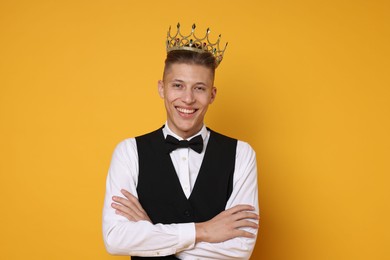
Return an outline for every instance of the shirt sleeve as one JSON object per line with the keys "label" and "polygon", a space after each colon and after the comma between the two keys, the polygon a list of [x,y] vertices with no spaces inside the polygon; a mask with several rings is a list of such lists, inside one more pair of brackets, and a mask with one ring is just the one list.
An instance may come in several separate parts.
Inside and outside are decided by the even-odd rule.
{"label": "shirt sleeve", "polygon": [[193,248],[195,241],[195,227],[194,223],[164,225],[160,224],[153,224],[147,221],[143,221],[133,222],[122,216],[115,214],[115,210],[111,206],[113,196],[123,196],[119,190],[126,189],[135,196],[138,197],[136,189],[138,178],[138,157],[135,139],[133,137],[122,142],[115,148],[108,174],[106,184],[106,191],[103,210],[103,237],[106,248],[110,254],[121,255],[144,256],[161,256],[175,254],[181,251]]}
{"label": "shirt sleeve", "polygon": [[[238,141],[237,148],[235,169],[233,183],[233,190],[225,208],[228,209],[239,204],[248,204],[255,207],[255,212],[259,214],[257,175],[257,169],[256,156],[254,150],[245,142]],[[194,248],[180,252],[177,256],[181,259],[185,260],[194,259],[249,259],[253,251],[256,242],[256,238],[247,238],[239,237],[220,243],[211,243],[201,242],[196,244]],[[244,230],[248,231],[257,235],[257,229],[249,228],[245,228]]]}

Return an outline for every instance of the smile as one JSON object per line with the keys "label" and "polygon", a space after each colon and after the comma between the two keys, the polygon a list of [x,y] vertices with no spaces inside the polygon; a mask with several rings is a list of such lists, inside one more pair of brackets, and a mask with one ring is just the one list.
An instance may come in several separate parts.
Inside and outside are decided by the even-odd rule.
{"label": "smile", "polygon": [[187,114],[192,114],[196,112],[198,110],[196,109],[187,109],[179,107],[176,107],[176,108],[180,113]]}

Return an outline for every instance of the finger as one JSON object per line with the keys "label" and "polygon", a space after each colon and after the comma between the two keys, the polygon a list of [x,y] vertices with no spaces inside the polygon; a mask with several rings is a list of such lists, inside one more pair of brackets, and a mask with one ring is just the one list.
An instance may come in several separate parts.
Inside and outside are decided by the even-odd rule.
{"label": "finger", "polygon": [[242,211],[254,211],[255,209],[252,205],[243,204],[237,205],[225,211],[230,214],[234,214]]}
{"label": "finger", "polygon": [[130,208],[134,210],[135,211],[139,211],[139,206],[136,204],[139,204],[137,200],[130,199],[130,201],[128,198],[124,198],[117,196],[113,196],[113,201],[114,201]]}
{"label": "finger", "polygon": [[128,191],[124,189],[121,189],[121,193],[127,198],[130,200],[132,198],[138,199],[133,195],[133,194]]}
{"label": "finger", "polygon": [[138,221],[145,220],[151,222],[151,221],[148,216],[140,217],[134,212],[130,209],[121,205],[113,203],[113,208],[115,208],[115,213],[122,216],[126,217],[128,220],[137,222]]}
{"label": "finger", "polygon": [[146,214],[146,213],[139,202],[139,201],[136,197],[126,190],[122,189],[121,192],[128,200],[132,202],[137,209],[138,209],[139,213]]}
{"label": "finger", "polygon": [[236,213],[231,216],[236,220],[249,219],[257,220],[259,219],[259,215],[253,212],[243,211],[242,212]]}
{"label": "finger", "polygon": [[234,228],[238,229],[239,228],[251,228],[258,229],[259,227],[260,226],[256,223],[252,221],[246,220],[239,220],[241,221],[237,221],[233,224]]}
{"label": "finger", "polygon": [[254,238],[256,237],[256,234],[243,230],[237,229],[237,232],[235,232],[235,237],[239,237]]}
{"label": "finger", "polygon": [[138,215],[132,210],[132,209],[121,204],[113,203],[111,204],[112,208],[113,208],[120,211],[125,213],[126,214],[131,215],[135,217]]}
{"label": "finger", "polygon": [[128,199],[117,196],[113,196],[113,201],[117,203],[132,209],[136,207],[133,202],[129,201]]}
{"label": "finger", "polygon": [[120,215],[122,215],[126,217],[130,220],[137,221],[143,220],[147,220],[150,221],[148,217],[148,216],[139,215],[138,213],[131,208],[129,208],[120,204],[112,203],[112,207],[118,211],[118,213],[124,213]]}
{"label": "finger", "polygon": [[122,198],[118,196],[113,196],[112,199],[114,201],[121,204],[126,205],[130,202],[126,199]]}
{"label": "finger", "polygon": [[119,210],[115,210],[115,213],[118,215],[120,215],[126,218],[131,221],[136,221],[136,219],[132,217],[132,216],[125,213]]}
{"label": "finger", "polygon": [[[139,220],[146,220],[150,222],[151,222],[150,218],[149,217],[145,211],[143,210],[138,201],[133,195],[130,195],[136,199],[130,201],[130,200],[116,196],[112,197],[114,201],[118,203],[114,206],[112,207],[117,208],[126,213],[130,215],[138,221]],[[139,207],[140,208],[142,209],[140,211]],[[121,205],[122,207],[118,206]]]}
{"label": "finger", "polygon": [[112,207],[121,211],[131,216],[138,221],[139,220],[146,220],[150,221],[149,216],[148,218],[147,214],[140,212],[134,204],[126,199],[118,197],[114,197],[116,198],[113,198],[116,203],[112,203]]}

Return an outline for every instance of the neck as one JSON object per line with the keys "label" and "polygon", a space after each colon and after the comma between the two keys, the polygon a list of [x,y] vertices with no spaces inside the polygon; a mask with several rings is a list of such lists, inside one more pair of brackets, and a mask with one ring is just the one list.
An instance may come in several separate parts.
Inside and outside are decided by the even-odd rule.
{"label": "neck", "polygon": [[203,127],[204,125],[204,124],[198,129],[194,130],[192,129],[189,131],[184,131],[178,132],[171,128],[168,122],[166,122],[166,126],[168,127],[169,131],[173,133],[179,137],[180,137],[185,140],[199,133]]}

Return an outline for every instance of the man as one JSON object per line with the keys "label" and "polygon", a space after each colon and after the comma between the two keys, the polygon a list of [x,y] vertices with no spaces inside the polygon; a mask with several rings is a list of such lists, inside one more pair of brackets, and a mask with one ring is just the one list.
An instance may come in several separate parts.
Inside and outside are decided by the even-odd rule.
{"label": "man", "polygon": [[114,152],[107,180],[105,203],[103,211],[103,232],[106,248],[111,254],[130,255],[134,259],[149,257],[165,259],[249,259],[255,245],[258,225],[257,171],[255,153],[247,143],[221,135],[207,128],[204,124],[204,117],[210,104],[214,101],[217,91],[214,85],[215,69],[222,60],[224,51],[219,49],[219,39],[214,45],[208,40],[209,29],[204,39],[200,39],[194,36],[195,24],[190,36],[183,36],[178,25],[176,34],[172,37],[169,30],[167,42],[167,56],[162,80],[158,81],[158,93],[164,101],[168,119],[162,128],[142,136],[125,140],[118,145]]}

